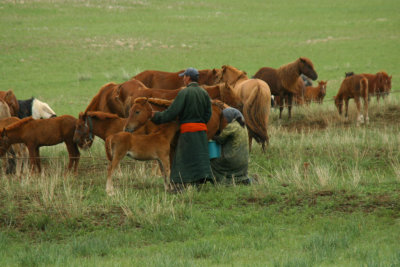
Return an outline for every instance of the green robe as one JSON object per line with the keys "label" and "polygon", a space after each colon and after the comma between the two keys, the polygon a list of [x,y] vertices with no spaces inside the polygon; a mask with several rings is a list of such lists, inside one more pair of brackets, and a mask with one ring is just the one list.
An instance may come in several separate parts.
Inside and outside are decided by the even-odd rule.
{"label": "green robe", "polygon": [[[204,130],[197,132],[189,132],[180,134],[177,145],[174,157],[172,161],[171,172],[170,178],[172,183],[194,183],[212,179],[212,175],[209,158],[207,134]],[[180,91],[169,108],[162,112],[155,113],[152,121],[157,124],[169,122],[178,118],[179,124],[188,123],[207,123],[211,117],[211,101],[207,92],[196,83],[192,82],[186,88]]]}
{"label": "green robe", "polygon": [[211,165],[213,173],[217,182],[226,183],[239,182],[247,179],[249,154],[248,143],[248,134],[246,128],[241,126],[237,121],[233,121],[226,126],[219,136],[215,137],[215,141],[221,144],[221,157],[211,160]]}

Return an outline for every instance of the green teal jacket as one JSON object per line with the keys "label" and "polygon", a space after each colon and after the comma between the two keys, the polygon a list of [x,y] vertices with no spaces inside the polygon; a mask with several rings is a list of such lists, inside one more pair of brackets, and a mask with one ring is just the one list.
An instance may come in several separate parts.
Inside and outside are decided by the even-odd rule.
{"label": "green teal jacket", "polygon": [[181,90],[176,97],[172,103],[169,108],[162,112],[156,112],[151,120],[155,123],[158,124],[169,122],[177,118],[180,124],[192,122],[199,123],[207,123],[211,117],[212,114],[211,101],[208,93],[195,82],[191,82],[186,88]]}

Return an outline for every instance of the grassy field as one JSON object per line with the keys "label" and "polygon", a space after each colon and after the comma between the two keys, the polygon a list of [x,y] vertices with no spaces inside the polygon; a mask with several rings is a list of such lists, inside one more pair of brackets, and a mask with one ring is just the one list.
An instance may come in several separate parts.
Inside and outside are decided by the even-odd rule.
{"label": "grassy field", "polygon": [[[225,63],[244,70],[251,76],[262,66],[278,67],[302,56],[311,58],[321,80],[329,80],[325,104],[293,108],[293,120],[278,120],[278,110],[271,111],[269,130],[271,143],[265,155],[257,144],[253,148],[250,161],[250,173],[259,178],[259,183],[251,186],[206,186],[199,191],[191,189],[181,195],[172,195],[164,193],[162,179],[151,172],[151,164],[125,160],[122,166],[123,176],[113,178],[117,193],[112,199],[105,194],[106,162],[102,140],[97,140],[90,151],[82,151],[78,177],[62,176],[68,156],[64,145],[41,148],[45,170],[43,175],[20,180],[4,176],[0,181],[0,266],[311,266],[400,266],[400,97],[398,93],[400,32],[399,1],[350,1],[236,1],[106,1],[54,0],[16,1],[2,0],[0,4],[0,90],[13,89],[19,100],[34,96],[50,104],[57,114],[79,115],[104,83],[123,82],[144,69],[175,71],[191,66],[198,68],[218,68]],[[368,126],[356,127],[352,100],[349,120],[339,117],[331,100],[337,91],[346,71],[374,73],[383,69],[393,76],[393,92],[387,102],[378,104],[374,98],[370,106],[370,122]]]}

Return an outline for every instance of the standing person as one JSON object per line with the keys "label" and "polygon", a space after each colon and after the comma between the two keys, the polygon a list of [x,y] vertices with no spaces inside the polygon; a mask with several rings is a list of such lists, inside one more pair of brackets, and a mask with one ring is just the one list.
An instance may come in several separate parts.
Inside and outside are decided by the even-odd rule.
{"label": "standing person", "polygon": [[180,91],[168,109],[162,112],[155,112],[151,120],[157,124],[169,122],[178,118],[180,125],[180,133],[174,157],[172,162],[170,179],[176,191],[183,189],[187,184],[200,184],[212,179],[208,148],[208,142],[206,133],[207,129],[206,124],[211,117],[212,113],[210,97],[206,91],[198,85],[199,72],[193,68],[189,68],[179,75],[183,78],[186,87]]}
{"label": "standing person", "polygon": [[223,129],[221,133],[213,138],[217,143],[221,144],[221,157],[211,160],[211,166],[216,182],[224,184],[230,184],[234,183],[239,184],[249,184],[252,182],[248,177],[248,164],[249,158],[248,135],[245,125],[244,118],[241,112],[234,108],[227,108],[223,110],[223,115],[229,124]]}

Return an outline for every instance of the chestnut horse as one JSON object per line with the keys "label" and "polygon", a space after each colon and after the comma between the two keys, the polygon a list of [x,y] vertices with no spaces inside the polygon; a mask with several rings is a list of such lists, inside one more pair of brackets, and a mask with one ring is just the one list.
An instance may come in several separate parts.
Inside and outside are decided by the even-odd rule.
{"label": "chestnut horse", "polygon": [[259,79],[249,79],[244,71],[241,71],[231,66],[226,66],[222,66],[222,70],[220,78],[220,82],[226,82],[233,87],[234,92],[241,100],[243,107],[242,112],[244,116],[249,134],[249,150],[251,150],[252,138],[254,138],[259,143],[261,143],[263,152],[265,152],[266,147],[265,142],[268,146],[269,140],[267,131],[271,102],[271,93],[268,84]]}
{"label": "chestnut horse", "polygon": [[19,104],[17,99],[13,91],[11,89],[7,91],[0,91],[0,99],[4,100],[8,105],[10,109],[11,116],[18,116],[19,108]]}
{"label": "chestnut horse", "polygon": [[[354,98],[357,108],[357,125],[364,122],[368,124],[369,120],[368,113],[368,80],[362,75],[353,75],[345,78],[342,82],[339,90],[337,94],[334,98],[335,100],[335,104],[338,110],[339,114],[342,114],[343,101],[345,101],[345,117],[348,118],[348,104],[350,98]],[[361,106],[360,105],[360,96],[363,100],[364,112],[364,117],[360,113]]]}
{"label": "chestnut horse", "polygon": [[35,120],[31,117],[25,118],[4,128],[1,130],[0,145],[0,155],[4,155],[11,145],[17,143],[23,143],[28,147],[29,153],[29,157],[31,164],[31,173],[36,168],[39,173],[41,172],[39,149],[42,146],[50,146],[58,144],[62,142],[66,144],[69,155],[69,160],[68,171],[74,166],[74,174],[77,174],[77,171],[80,155],[77,144],[73,142],[73,137],[75,128],[76,118],[69,115],[64,115],[62,116],[46,119]]}
{"label": "chestnut horse", "polygon": [[323,98],[325,97],[326,93],[326,89],[327,81],[319,81],[318,84],[319,85],[315,87],[309,86],[307,86],[305,90],[304,97],[307,104],[311,103],[311,101],[314,101],[320,104],[324,103],[323,102]]}
{"label": "chestnut horse", "polygon": [[[389,93],[391,89],[391,82],[392,76],[389,77],[389,76],[386,72],[382,71],[380,72],[375,73],[377,74],[372,74],[364,73],[359,75],[362,75],[368,79],[368,90],[369,98],[368,98],[370,101],[370,96],[372,96],[376,95],[377,99],[378,104],[379,103],[380,97],[385,98]],[[346,72],[345,75],[347,77],[354,75],[354,72]]]}
{"label": "chestnut horse", "polygon": [[[292,106],[293,94],[298,94],[298,90],[299,86],[298,80],[301,74],[305,75],[313,80],[317,80],[318,76],[310,59],[304,57],[299,57],[296,61],[282,66],[277,69],[266,67],[260,68],[253,77],[260,79],[266,82],[270,87],[272,95],[279,96],[279,99],[283,100],[285,95],[288,95],[288,117],[291,118],[291,110]],[[280,101],[279,105],[280,107],[280,111],[279,118],[283,117],[282,116],[283,106],[283,101]]]}
{"label": "chestnut horse", "polygon": [[[108,83],[101,87],[99,91],[93,98],[87,107],[85,112],[90,111],[100,111],[117,114],[118,116],[123,117],[125,116],[125,112],[121,103],[116,97],[115,93],[121,84]],[[130,81],[123,83],[125,87],[130,88],[134,90],[142,88],[146,88],[140,81],[134,80],[130,80]]]}
{"label": "chestnut horse", "polygon": [[[183,88],[173,90],[159,89],[151,89],[145,88],[137,89],[126,87],[123,82],[116,91],[116,98],[122,103],[127,115],[134,100],[139,97],[156,98],[170,100],[174,99],[177,95]],[[241,108],[241,101],[239,97],[234,93],[232,87],[226,83],[221,83],[216,85],[202,85],[209,95],[211,99],[215,99],[220,100],[224,102],[228,105],[237,108]]]}
{"label": "chestnut horse", "polygon": [[[136,79],[140,81],[149,88],[158,89],[169,89],[169,90],[181,88],[184,85],[182,77],[177,76],[181,73],[185,71],[183,70],[176,72],[170,72],[151,70],[146,70],[131,78]],[[219,75],[220,69],[205,69],[203,70],[199,70],[199,79],[198,83],[201,85],[215,85],[216,77]]]}

